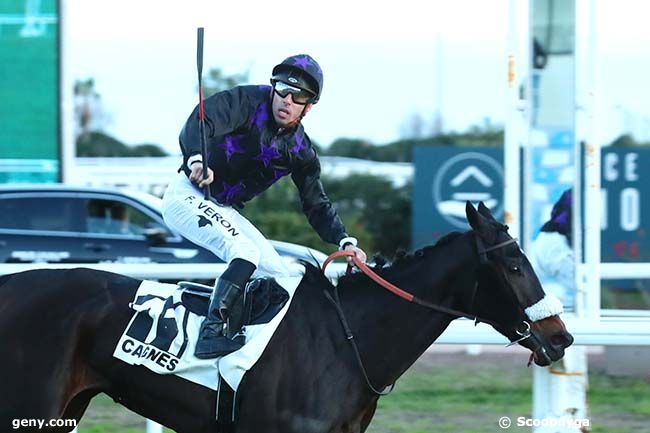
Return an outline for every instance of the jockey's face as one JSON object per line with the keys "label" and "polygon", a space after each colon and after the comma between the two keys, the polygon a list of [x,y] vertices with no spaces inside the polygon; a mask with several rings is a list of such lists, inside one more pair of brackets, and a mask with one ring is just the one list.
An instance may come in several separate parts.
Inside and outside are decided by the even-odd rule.
{"label": "jockey's face", "polygon": [[303,109],[305,109],[305,114],[311,110],[313,104],[300,105],[295,103],[291,94],[287,94],[284,98],[279,95],[272,90],[271,89],[272,103],[272,112],[276,123],[283,128],[294,126],[300,119]]}

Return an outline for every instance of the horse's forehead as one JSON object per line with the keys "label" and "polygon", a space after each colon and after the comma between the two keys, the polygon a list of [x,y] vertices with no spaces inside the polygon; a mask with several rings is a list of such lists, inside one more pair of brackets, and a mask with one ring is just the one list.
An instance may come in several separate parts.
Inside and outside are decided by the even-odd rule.
{"label": "horse's forehead", "polygon": [[[505,245],[502,251],[502,255],[505,259],[502,266],[509,266],[516,263],[525,278],[516,279],[519,283],[512,285],[512,289],[516,291],[518,297],[531,303],[541,300],[545,295],[542,287],[531,264],[517,242],[511,242],[513,244]],[[513,239],[506,231],[502,231],[503,235],[497,236],[498,242],[504,242]]]}
{"label": "horse's forehead", "polygon": [[522,281],[514,290],[520,290],[526,292],[522,294],[534,301],[540,300],[545,297],[545,293],[531,263],[528,260],[523,252],[519,252],[519,256],[521,260],[521,270],[525,277]]}

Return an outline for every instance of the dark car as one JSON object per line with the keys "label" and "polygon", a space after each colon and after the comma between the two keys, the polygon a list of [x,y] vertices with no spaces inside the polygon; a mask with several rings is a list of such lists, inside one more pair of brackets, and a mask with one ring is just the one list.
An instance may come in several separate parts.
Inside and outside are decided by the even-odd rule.
{"label": "dark car", "polygon": [[[21,186],[9,185],[0,186],[0,262],[11,263],[41,262],[98,263],[110,262],[127,263],[184,263],[223,262],[209,251],[193,244],[166,226],[161,215],[161,200],[154,196],[139,192],[105,188],[76,187],[58,184],[32,185]],[[312,256],[322,263],[325,257],[324,253],[299,245],[276,241],[271,241],[277,252],[288,260],[302,259],[314,262]]]}

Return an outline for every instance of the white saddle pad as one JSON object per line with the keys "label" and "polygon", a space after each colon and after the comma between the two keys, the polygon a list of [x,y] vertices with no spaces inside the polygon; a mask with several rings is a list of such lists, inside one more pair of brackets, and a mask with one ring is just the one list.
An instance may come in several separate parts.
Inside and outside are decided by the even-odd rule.
{"label": "white saddle pad", "polygon": [[296,289],[302,277],[276,277],[277,282],[289,293],[290,299],[280,311],[269,323],[257,325],[247,325],[244,329],[246,344],[239,350],[220,358],[202,360],[194,357],[194,350],[203,317],[188,310],[181,302],[182,290],[176,285],[143,280],[130,306],[135,312],[114,350],[113,356],[131,365],[141,365],[159,374],[172,374],[214,390],[218,388],[218,372],[235,391],[244,375],[258,360],[289,307]]}

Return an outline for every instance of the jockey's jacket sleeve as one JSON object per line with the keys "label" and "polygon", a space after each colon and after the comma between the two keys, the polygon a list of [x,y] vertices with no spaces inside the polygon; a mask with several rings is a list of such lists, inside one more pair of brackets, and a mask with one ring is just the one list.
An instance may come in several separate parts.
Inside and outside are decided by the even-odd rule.
{"label": "jockey's jacket sleeve", "polygon": [[[208,143],[211,138],[229,133],[244,125],[248,120],[250,105],[248,98],[241,87],[235,87],[235,88],[217,93],[204,100],[205,124],[205,132]],[[191,156],[200,153],[199,106],[197,105],[186,122],[180,134],[179,140],[186,160]]]}
{"label": "jockey's jacket sleeve", "polygon": [[345,228],[341,220],[329,199],[325,193],[323,186],[320,180],[320,162],[314,150],[311,148],[309,153],[292,172],[292,179],[298,189],[302,205],[302,209],[309,222],[319,235],[324,241],[338,245],[339,241],[347,236]]}

